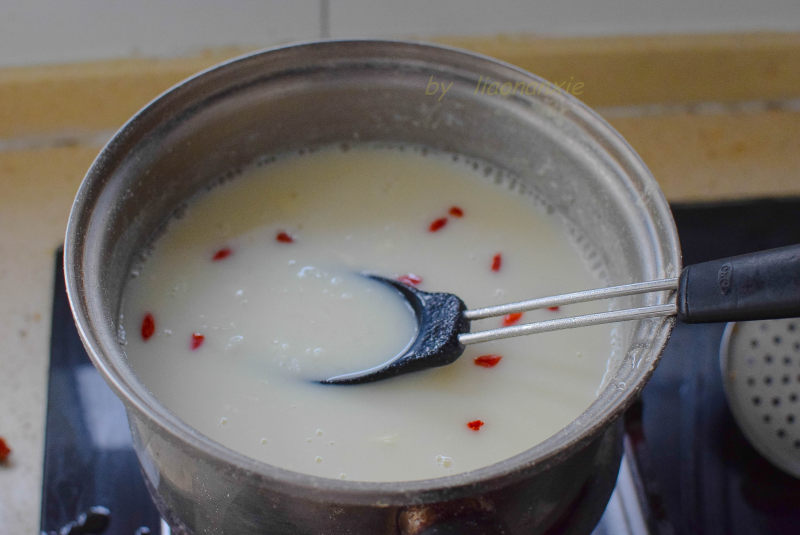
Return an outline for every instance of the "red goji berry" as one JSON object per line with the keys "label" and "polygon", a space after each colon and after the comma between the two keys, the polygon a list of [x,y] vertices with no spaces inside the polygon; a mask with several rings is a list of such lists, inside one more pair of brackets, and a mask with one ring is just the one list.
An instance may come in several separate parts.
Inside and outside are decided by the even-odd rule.
{"label": "red goji berry", "polygon": [[548,307],[547,310],[554,312],[561,310],[559,306],[550,306],[552,307]]}
{"label": "red goji berry", "polygon": [[155,332],[155,323],[154,316],[149,312],[144,315],[141,325],[141,335],[143,340],[146,341],[152,337]]}
{"label": "red goji berry", "polygon": [[229,247],[224,247],[215,252],[212,257],[212,261],[219,261],[228,257],[232,254],[232,249]]}
{"label": "red goji berry", "polygon": [[502,322],[504,326],[510,326],[516,324],[522,317],[523,313],[518,312],[516,313],[511,313],[504,316]]}
{"label": "red goji berry", "polygon": [[429,231],[432,232],[436,232],[443,228],[447,223],[447,219],[446,217],[442,217],[442,218],[437,219],[432,222],[429,227]]}
{"label": "red goji berry", "polygon": [[491,269],[492,271],[497,272],[501,269],[502,265],[502,256],[499,252],[493,256],[492,260]]}
{"label": "red goji berry", "polygon": [[452,206],[449,210],[449,214],[454,217],[460,218],[463,217],[464,213],[462,209],[460,207],[456,206]]}
{"label": "red goji berry", "polygon": [[4,463],[8,458],[12,450],[7,444],[3,437],[0,437],[0,463]]}
{"label": "red goji berry", "polygon": [[408,273],[408,274],[400,276],[397,280],[406,284],[414,286],[418,285],[422,283],[423,279],[417,275],[412,273]]}
{"label": "red goji berry", "polygon": [[503,357],[499,355],[493,354],[488,354],[474,358],[474,364],[481,367],[490,368],[496,366],[500,361]]}
{"label": "red goji berry", "polygon": [[282,231],[278,232],[275,239],[279,242],[284,243],[292,243],[294,242],[294,238],[286,232],[285,231]]}
{"label": "red goji berry", "polygon": [[474,420],[469,422],[468,421],[467,425],[471,430],[475,431],[479,431],[484,424],[486,423],[481,420]]}
{"label": "red goji berry", "polygon": [[205,337],[204,335],[197,333],[193,333],[191,337],[191,341],[190,346],[192,350],[196,350],[204,343]]}

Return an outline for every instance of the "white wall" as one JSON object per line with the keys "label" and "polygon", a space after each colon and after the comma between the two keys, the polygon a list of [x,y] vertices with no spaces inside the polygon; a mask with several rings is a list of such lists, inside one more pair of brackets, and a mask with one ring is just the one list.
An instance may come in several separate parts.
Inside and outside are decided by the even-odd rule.
{"label": "white wall", "polygon": [[357,37],[422,36],[434,34],[484,34],[526,32],[550,35],[581,35],[747,31],[800,31],[800,0],[437,0],[285,0],[0,0],[0,66],[87,60],[135,55],[172,56],[195,53],[208,48],[227,46],[261,47],[293,41],[330,37]]}

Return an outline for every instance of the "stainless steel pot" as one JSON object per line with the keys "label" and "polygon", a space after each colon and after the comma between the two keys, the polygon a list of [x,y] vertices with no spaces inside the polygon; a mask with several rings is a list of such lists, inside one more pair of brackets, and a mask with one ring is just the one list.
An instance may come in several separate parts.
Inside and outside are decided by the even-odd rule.
{"label": "stainless steel pot", "polygon": [[[672,319],[647,320],[620,325],[608,380],[593,405],[553,437],[510,459],[467,473],[424,481],[373,483],[341,481],[299,474],[249,459],[203,436],[168,411],[135,377],[117,340],[120,297],[133,261],[166,219],[193,193],[265,154],[323,144],[349,142],[395,142],[424,145],[477,157],[516,175],[519,192],[534,192],[569,222],[588,260],[605,270],[609,284],[678,276],[680,255],[672,217],[657,184],[631,147],[595,113],[539,78],[498,61],[457,50],[414,43],[375,41],[333,41],[286,47],[244,57],[199,74],[162,95],[124,125],[97,157],[80,188],[68,224],[65,248],[67,289],[79,332],[93,362],[125,404],[137,454],[159,510],[178,533],[352,533],[357,534],[438,533],[585,533],[598,520],[613,486],[619,466],[621,435],[618,419],[652,373],[672,327]],[[624,306],[665,302],[665,294],[625,298]],[[497,82],[497,94],[484,90],[487,83]]]}

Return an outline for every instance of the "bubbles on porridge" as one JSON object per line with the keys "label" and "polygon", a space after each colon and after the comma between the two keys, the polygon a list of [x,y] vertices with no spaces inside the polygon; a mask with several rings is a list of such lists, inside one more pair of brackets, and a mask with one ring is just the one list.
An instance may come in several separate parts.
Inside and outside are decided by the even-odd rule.
{"label": "bubbles on porridge", "polygon": [[127,337],[127,332],[125,328],[125,318],[123,314],[120,314],[119,321],[117,328],[117,339],[118,343],[122,346],[126,346],[128,342]]}
{"label": "bubbles on porridge", "polygon": [[453,467],[453,458],[445,455],[437,455],[435,458],[436,463],[441,467],[446,469]]}
{"label": "bubbles on porridge", "polygon": [[239,348],[243,344],[244,340],[244,336],[240,335],[235,335],[230,337],[224,347],[225,351],[233,351]]}

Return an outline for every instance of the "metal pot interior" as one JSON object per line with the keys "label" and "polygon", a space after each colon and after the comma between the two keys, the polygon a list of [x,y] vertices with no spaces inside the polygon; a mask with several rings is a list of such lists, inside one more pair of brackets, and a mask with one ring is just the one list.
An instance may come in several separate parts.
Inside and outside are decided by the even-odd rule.
{"label": "metal pot interior", "polygon": [[[163,428],[174,440],[190,443],[214,459],[290,483],[293,475],[243,458],[191,430],[160,405],[132,373],[117,342],[118,315],[122,291],[132,263],[170,215],[193,194],[264,155],[327,144],[375,142],[423,145],[479,158],[518,177],[518,191],[535,194],[568,223],[582,245],[586,261],[602,270],[609,284],[676,276],[681,266],[674,225],[667,204],[649,172],[626,142],[593,112],[568,95],[545,90],[537,94],[485,95],[476,90],[481,78],[526,85],[545,82],[515,68],[489,59],[445,48],[408,43],[357,41],[320,43],[284,48],[235,60],[191,79],[158,98],[124,126],[99,155],[82,184],[70,218],[65,255],[68,290],[79,330],[95,364],[134,414]],[[608,381],[597,400],[585,413],[552,438],[507,461],[471,473],[426,482],[378,483],[362,487],[394,500],[415,489],[445,488],[488,480],[557,457],[598,432],[620,413],[651,374],[671,328],[672,320],[655,319],[622,324]],[[655,304],[667,300],[664,294],[619,299],[619,305]],[[357,488],[352,483],[322,480],[312,483],[339,492]],[[445,96],[425,94],[430,81],[453,83]]]}

